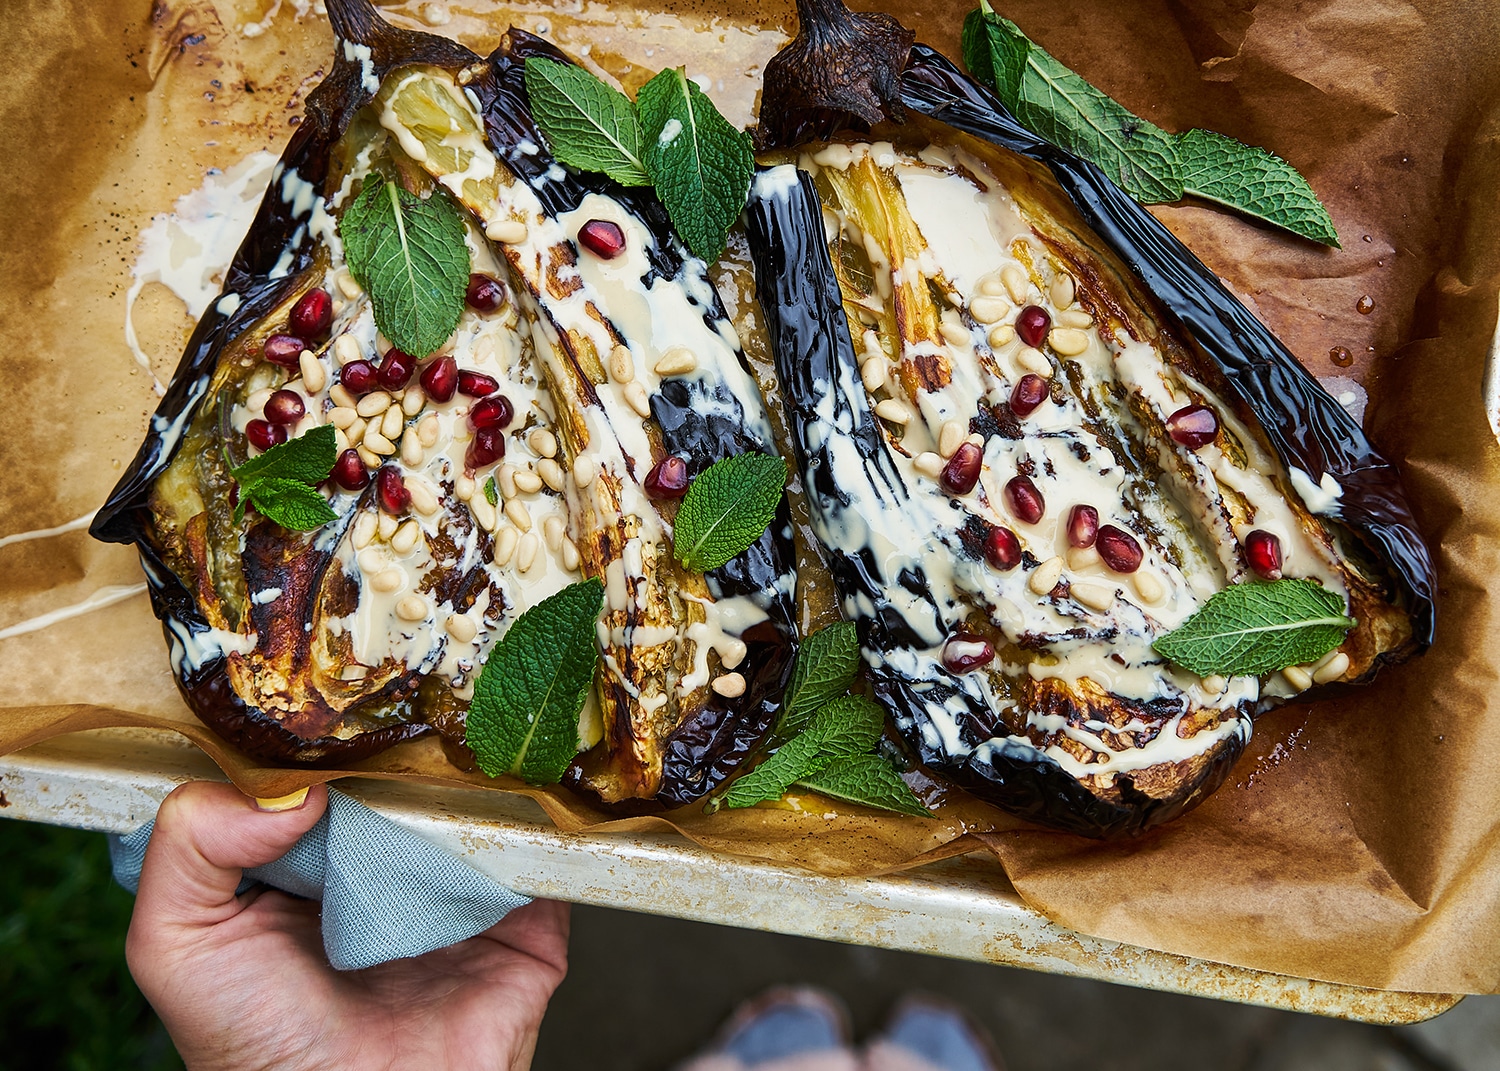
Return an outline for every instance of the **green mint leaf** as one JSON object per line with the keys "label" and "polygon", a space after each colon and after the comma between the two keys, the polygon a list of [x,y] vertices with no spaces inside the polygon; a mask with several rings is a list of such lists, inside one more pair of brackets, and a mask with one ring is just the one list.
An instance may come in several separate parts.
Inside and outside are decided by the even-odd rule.
{"label": "green mint leaf", "polygon": [[330,474],[337,459],[336,433],[333,425],[325,424],[311,429],[302,435],[275,446],[230,471],[230,476],[244,488],[258,479],[273,478],[298,481],[308,484],[320,482]]}
{"label": "green mint leaf", "polygon": [[821,628],[806,638],[799,649],[792,679],[784,697],[780,724],[777,729],[781,735],[791,735],[805,728],[813,712],[831,700],[848,692],[853,684],[860,665],[860,654],[856,628],[852,622],[838,622]]}
{"label": "green mint leaf", "polygon": [[804,732],[783,744],[776,752],[749,772],[735,780],[723,798],[724,805],[731,808],[749,807],[761,802],[779,799],[798,779],[811,776],[823,768],[831,759],[820,762],[817,738],[810,733]]}
{"label": "green mint leaf", "polygon": [[1289,164],[1263,148],[1252,146],[1206,130],[1192,129],[1177,136],[1185,192],[1215,202],[1324,245],[1341,247],[1330,215],[1302,175]]}
{"label": "green mint leaf", "polygon": [[599,172],[626,186],[650,185],[651,180],[642,159],[643,135],[635,107],[628,98],[581,67],[532,56],[525,61],[524,75],[527,93],[534,117],[554,156],[563,163],[585,172]]}
{"label": "green mint leaf", "polygon": [[486,481],[483,488],[483,492],[486,500],[492,506],[497,506],[499,502],[499,495],[495,476],[491,475]]}
{"label": "green mint leaf", "polygon": [[681,69],[661,71],[641,88],[636,99],[644,135],[644,163],[658,194],[682,240],[695,255],[712,264],[722,254],[729,229],[737,221],[745,205],[754,168],[751,137],[733,127]]}
{"label": "green mint leaf", "polygon": [[578,748],[578,718],[591,686],[598,657],[595,626],[603,606],[603,585],[596,577],[568,586],[524,612],[511,626],[490,654],[477,681],[466,722],[466,743],[474,752],[481,769],[491,777],[513,772],[532,784],[557,783],[571,762]]}
{"label": "green mint leaf", "polygon": [[369,181],[338,223],[351,273],[369,290],[376,325],[395,347],[421,358],[439,349],[453,333],[462,314],[471,261],[459,212],[445,193],[436,189],[425,199],[402,190],[393,182]]}
{"label": "green mint leaf", "polygon": [[884,709],[868,697],[861,695],[848,695],[835,698],[823,706],[814,715],[805,733],[817,737],[819,755],[831,760],[869,753],[879,740],[883,732],[886,716]]}
{"label": "green mint leaf", "polygon": [[978,25],[966,25],[965,57],[977,77],[990,83],[1018,121],[1043,138],[1098,165],[1111,179],[1143,203],[1172,202],[1183,197],[1182,169],[1175,137],[1146,120],[1142,119],[1084,80],[1026,37],[1016,25],[989,10],[987,4],[978,12],[990,58],[989,66],[983,65]]}
{"label": "green mint leaf", "polygon": [[830,798],[903,814],[921,817],[931,817],[930,813],[888,762],[878,755],[857,755],[835,761],[818,773],[799,779],[796,784]]}
{"label": "green mint leaf", "polygon": [[674,541],[676,559],[687,568],[703,572],[718,568],[752,546],[769,525],[780,502],[786,477],[786,465],[780,457],[750,452],[716,462],[694,480],[683,499],[675,520]]}
{"label": "green mint leaf", "polygon": [[736,780],[723,798],[724,804],[732,808],[751,806],[757,803],[780,798],[793,783],[815,775],[836,761],[869,752],[881,737],[886,712],[879,706],[864,696],[841,696],[818,709],[805,730],[782,745],[775,753],[749,773]]}
{"label": "green mint leaf", "polygon": [[1203,676],[1260,675],[1318,659],[1339,646],[1356,621],[1346,616],[1344,598],[1309,580],[1286,578],[1273,582],[1247,582],[1218,592],[1180,627],[1154,641],[1155,650],[1183,668]]}
{"label": "green mint leaf", "polygon": [[304,482],[273,477],[256,480],[245,489],[243,497],[247,497],[259,513],[285,528],[297,531],[311,531],[337,519],[337,515],[318,491]]}

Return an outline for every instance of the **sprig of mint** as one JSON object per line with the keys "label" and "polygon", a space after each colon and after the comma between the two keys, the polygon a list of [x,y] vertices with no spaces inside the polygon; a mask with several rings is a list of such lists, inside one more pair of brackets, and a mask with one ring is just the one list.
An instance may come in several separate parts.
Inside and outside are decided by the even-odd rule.
{"label": "sprig of mint", "polygon": [[752,546],[762,535],[773,518],[781,499],[787,472],[782,458],[759,453],[747,453],[718,461],[694,479],[680,505],[675,521],[673,539],[676,560],[687,568],[704,572],[720,567]]}
{"label": "sprig of mint", "polygon": [[635,102],[580,68],[533,56],[525,64],[526,85],[533,115],[555,158],[581,171],[603,173],[626,186],[653,185],[679,236],[693,254],[711,263],[722,253],[728,231],[743,210],[755,166],[750,136],[734,128],[681,68],[661,71],[642,87]]}
{"label": "sprig of mint", "polygon": [[253,505],[259,513],[285,528],[298,531],[310,531],[336,519],[337,515],[318,491],[312,485],[329,477],[337,458],[336,434],[333,425],[321,425],[300,436],[274,446],[229,472],[240,488],[239,500],[234,509],[233,520],[236,526],[242,521],[247,504]]}
{"label": "sprig of mint", "polygon": [[603,606],[603,584],[595,577],[566,587],[522,613],[491,652],[477,680],[466,721],[465,740],[486,775],[517,774],[531,784],[556,783],[578,751],[578,716],[587,698],[598,658],[595,626]]}
{"label": "sprig of mint", "polygon": [[1202,676],[1256,676],[1316,660],[1338,647],[1356,621],[1346,615],[1344,597],[1306,579],[1285,578],[1272,582],[1247,582],[1221,590],[1179,627],[1154,641],[1153,649],[1180,666]]}
{"label": "sprig of mint", "polygon": [[842,621],[825,626],[806,637],[798,652],[792,679],[783,699],[778,735],[787,736],[800,732],[806,727],[813,712],[836,697],[847,693],[853,685],[861,661],[856,628],[853,623]]}
{"label": "sprig of mint", "polygon": [[880,756],[871,754],[852,756],[834,761],[818,773],[797,779],[797,785],[834,799],[919,817],[931,817],[930,813],[886,760]]}
{"label": "sprig of mint", "polygon": [[1143,203],[1173,202],[1190,193],[1323,244],[1339,247],[1333,221],[1305,179],[1292,166],[1266,150],[1199,129],[1173,135],[1129,111],[1029,40],[1015,24],[994,13],[987,0],[966,18],[961,41],[965,62],[973,76],[991,87],[1021,123],[1040,136],[1100,166],[1111,179]]}
{"label": "sprig of mint", "polygon": [[390,181],[373,174],[339,221],[338,227],[350,273],[368,290],[377,327],[398,349],[422,358],[440,348],[452,334],[461,318],[470,270],[470,255],[465,240],[465,228],[457,209],[444,191],[435,188],[426,199],[409,193]]}

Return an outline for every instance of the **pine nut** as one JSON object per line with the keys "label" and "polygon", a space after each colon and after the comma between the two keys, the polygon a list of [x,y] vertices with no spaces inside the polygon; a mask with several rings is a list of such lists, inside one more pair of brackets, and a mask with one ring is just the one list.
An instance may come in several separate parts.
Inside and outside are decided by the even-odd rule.
{"label": "pine nut", "polygon": [[1008,291],[1000,275],[996,272],[988,274],[979,280],[977,287],[978,293],[985,296],[1006,296]]}
{"label": "pine nut", "polygon": [[348,270],[340,270],[335,277],[335,283],[341,294],[348,299],[354,299],[362,293],[362,289]]}
{"label": "pine nut", "polygon": [[329,396],[336,406],[353,409],[357,409],[358,400],[340,383],[329,388]]}
{"label": "pine nut", "polygon": [[1054,322],[1063,327],[1078,329],[1086,329],[1093,325],[1093,317],[1087,312],[1081,309],[1069,309],[1059,313]]}
{"label": "pine nut", "polygon": [[1054,328],[1049,334],[1048,341],[1052,348],[1059,354],[1066,357],[1078,356],[1086,351],[1089,345],[1089,336],[1081,330],[1070,328]]}
{"label": "pine nut", "polygon": [[662,377],[686,375],[696,370],[698,364],[696,356],[685,347],[671,347],[655,364],[654,370],[657,375]]}
{"label": "pine nut", "polygon": [[335,438],[337,452],[341,454],[352,446],[345,431],[336,428],[335,430],[336,440]]}
{"label": "pine nut", "polygon": [[643,385],[638,381],[632,381],[625,385],[623,393],[627,403],[638,416],[645,418],[650,416],[650,407],[647,393]]}
{"label": "pine nut", "polygon": [[367,419],[375,415],[383,414],[390,405],[391,399],[389,394],[383,391],[374,391],[359,399],[355,404],[355,408],[358,415]]}
{"label": "pine nut", "polygon": [[564,567],[570,571],[575,571],[580,567],[581,557],[577,547],[571,540],[565,540],[562,549],[562,559]]}
{"label": "pine nut", "polygon": [[401,401],[401,410],[408,417],[415,416],[426,404],[426,398],[425,391],[419,386],[413,386],[406,389]]}
{"label": "pine nut", "polygon": [[497,484],[504,497],[508,499],[517,496],[517,486],[515,482],[516,468],[508,463],[504,463],[497,468],[495,473]]}
{"label": "pine nut", "polygon": [[460,474],[454,478],[454,493],[461,501],[468,502],[476,492],[477,488],[474,479],[465,474]]}
{"label": "pine nut", "polygon": [[1049,292],[1053,305],[1060,310],[1065,309],[1072,305],[1075,297],[1075,282],[1071,275],[1064,273],[1057,276],[1052,282]]}
{"label": "pine nut", "polygon": [[964,440],[967,428],[960,420],[947,420],[941,427],[939,437],[939,448],[938,453],[944,458],[952,457]]}
{"label": "pine nut", "polygon": [[611,351],[609,362],[609,369],[611,377],[619,384],[627,384],[634,379],[634,364],[630,349],[622,344],[616,344]]}
{"label": "pine nut", "polygon": [[888,378],[889,362],[885,355],[872,357],[864,362],[860,369],[861,379],[866,390],[873,393],[885,385]]}
{"label": "pine nut", "polygon": [[1142,601],[1148,604],[1156,604],[1165,596],[1165,587],[1153,572],[1142,569],[1131,575],[1132,584]]}
{"label": "pine nut", "polygon": [[363,440],[368,429],[368,425],[366,421],[356,416],[355,420],[345,429],[346,435],[350,443],[354,445],[359,445]]}
{"label": "pine nut", "polygon": [[1348,670],[1350,666],[1350,660],[1347,654],[1338,651],[1332,659],[1320,668],[1315,669],[1311,677],[1318,684],[1328,683],[1342,677]]}
{"label": "pine nut", "polygon": [[503,567],[508,564],[515,552],[518,543],[519,535],[514,528],[507,527],[497,535],[494,558],[495,563]]}
{"label": "pine nut", "polygon": [[1067,565],[1070,570],[1078,572],[1101,563],[1100,557],[1095,547],[1070,547],[1067,552]]}
{"label": "pine nut", "polygon": [[419,438],[416,434],[410,433],[403,436],[400,443],[400,455],[403,462],[407,467],[415,469],[422,466],[425,458],[424,450]]}
{"label": "pine nut", "polygon": [[544,458],[536,464],[536,472],[549,489],[560,492],[564,489],[565,476],[561,467],[553,458]]}
{"label": "pine nut", "polygon": [[939,331],[945,341],[954,346],[962,347],[972,343],[972,335],[970,330],[960,325],[945,322],[940,324]]}
{"label": "pine nut", "polygon": [[746,682],[744,676],[736,672],[730,672],[714,678],[711,686],[714,692],[726,698],[736,698],[744,694],[746,687]]}
{"label": "pine nut", "polygon": [[1051,378],[1053,371],[1053,366],[1046,356],[1036,349],[1028,346],[1020,348],[1015,357],[1016,361],[1024,370],[1046,378]]}
{"label": "pine nut", "polygon": [[369,545],[376,533],[377,519],[373,513],[362,513],[355,521],[351,537],[352,545],[356,551],[362,550]]}
{"label": "pine nut", "polygon": [[1227,689],[1228,681],[1224,676],[1216,674],[1212,674],[1202,678],[1202,688],[1209,693],[1217,695],[1222,693]]}
{"label": "pine nut", "polygon": [[877,403],[874,409],[876,416],[904,426],[911,420],[912,414],[906,404],[896,399],[887,399]]}
{"label": "pine nut", "polygon": [[531,432],[528,438],[528,443],[532,449],[539,457],[548,458],[555,458],[558,448],[555,436],[549,430],[538,428]]}
{"label": "pine nut", "polygon": [[1020,305],[1027,299],[1030,283],[1028,275],[1020,266],[1013,264],[1008,264],[1001,268],[1001,279],[1007,294],[1015,305]]}
{"label": "pine nut", "polygon": [[945,459],[936,452],[922,452],[917,455],[913,462],[913,467],[920,473],[932,479],[938,479],[946,465]]}
{"label": "pine nut", "polygon": [[393,441],[400,437],[404,424],[403,413],[400,408],[392,406],[384,411],[380,426],[380,434]]}
{"label": "pine nut", "polygon": [[543,538],[548,548],[555,553],[559,551],[565,534],[566,525],[562,518],[555,515],[550,515],[543,520],[542,525]]}
{"label": "pine nut", "polygon": [[514,475],[514,486],[522,494],[533,494],[541,490],[543,484],[541,478],[533,471],[529,469],[517,469]]}
{"label": "pine nut", "polygon": [[1079,580],[1071,582],[1070,593],[1075,600],[1085,606],[1101,612],[1109,609],[1114,603],[1117,591],[1116,586],[1096,581]]}
{"label": "pine nut", "polygon": [[424,620],[428,613],[428,605],[425,599],[418,595],[413,594],[404,597],[398,601],[395,608],[396,616],[402,620],[410,622],[416,622]]}
{"label": "pine nut", "polygon": [[1291,666],[1282,670],[1282,674],[1295,691],[1300,692],[1305,691],[1313,685],[1313,678],[1305,669],[1299,666]]}
{"label": "pine nut", "polygon": [[362,357],[363,352],[358,340],[353,335],[345,333],[338,336],[333,343],[334,355],[340,366],[346,365]]}
{"label": "pine nut", "polygon": [[987,337],[988,342],[992,350],[997,350],[1011,343],[1016,337],[1013,325],[1001,324],[991,329]]}
{"label": "pine nut", "polygon": [[327,372],[318,357],[312,351],[304,349],[299,356],[299,367],[307,392],[313,394],[321,392],[327,384]]}
{"label": "pine nut", "polygon": [[416,512],[425,516],[430,516],[438,512],[440,504],[437,498],[429,488],[424,481],[407,478],[406,487],[411,497],[411,503]]}
{"label": "pine nut", "polygon": [[329,422],[336,428],[342,430],[348,430],[359,418],[355,409],[335,405],[328,413]]}
{"label": "pine nut", "polygon": [[582,455],[574,461],[572,473],[575,482],[578,487],[586,489],[592,484],[597,475],[597,467],[593,458],[587,455]]}
{"label": "pine nut", "polygon": [[1054,556],[1037,567],[1028,581],[1028,587],[1034,594],[1045,595],[1052,591],[1062,576],[1064,565],[1062,557]]}
{"label": "pine nut", "polygon": [[878,333],[872,329],[866,329],[862,335],[862,343],[864,352],[867,358],[871,359],[880,358],[885,359],[886,355],[881,345]]}
{"label": "pine nut", "polygon": [[504,506],[504,514],[521,532],[529,532],[532,525],[531,517],[525,505],[518,500],[513,498],[506,502]]}
{"label": "pine nut", "polygon": [[483,494],[476,493],[471,495],[468,501],[469,508],[482,528],[488,531],[493,532],[498,522],[495,507],[490,504]]}
{"label": "pine nut", "polygon": [[977,322],[987,325],[993,324],[1003,319],[1009,312],[1011,307],[1005,299],[997,297],[977,297],[970,303],[970,313]]}
{"label": "pine nut", "polygon": [[722,666],[727,669],[733,669],[742,663],[748,652],[747,645],[741,640],[730,637],[725,640],[724,647],[719,651]]}
{"label": "pine nut", "polygon": [[396,553],[404,555],[414,549],[421,534],[420,528],[414,520],[407,520],[400,525],[389,543]]}
{"label": "pine nut", "polygon": [[360,571],[368,575],[377,575],[388,567],[388,556],[381,547],[370,547],[356,555],[356,562]]}
{"label": "pine nut", "polygon": [[363,447],[374,454],[384,457],[395,453],[397,447],[385,436],[376,430],[367,430],[363,439]]}
{"label": "pine nut", "polygon": [[389,541],[395,533],[399,522],[395,517],[387,513],[381,512],[378,517],[377,529],[379,536],[382,540]]}
{"label": "pine nut", "polygon": [[454,613],[450,615],[445,622],[445,629],[452,638],[461,643],[466,643],[472,640],[477,633],[477,628],[473,620],[466,615]]}
{"label": "pine nut", "polygon": [[378,469],[383,463],[383,458],[369,449],[362,443],[355,447],[360,458],[367,468],[372,469]]}
{"label": "pine nut", "polygon": [[535,561],[539,547],[539,542],[535,533],[527,532],[520,537],[517,549],[517,565],[520,572],[524,573],[529,571]]}
{"label": "pine nut", "polygon": [[393,593],[401,589],[405,583],[404,574],[400,570],[393,568],[388,568],[377,574],[371,581],[371,586],[377,591],[388,594]]}
{"label": "pine nut", "polygon": [[513,219],[499,219],[486,224],[485,233],[488,238],[494,241],[509,245],[519,244],[527,240],[529,229],[527,224],[522,221]]}
{"label": "pine nut", "polygon": [[424,448],[429,448],[435,445],[440,435],[440,424],[436,413],[430,413],[417,424],[417,435],[419,440]]}

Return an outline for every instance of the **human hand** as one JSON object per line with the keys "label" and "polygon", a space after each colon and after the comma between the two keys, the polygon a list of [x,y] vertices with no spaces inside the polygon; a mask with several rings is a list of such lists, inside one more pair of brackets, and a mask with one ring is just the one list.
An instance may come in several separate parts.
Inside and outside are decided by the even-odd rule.
{"label": "human hand", "polygon": [[285,1069],[483,1068],[522,1071],[529,1067],[546,1004],[566,972],[569,905],[541,900],[513,911],[489,931],[449,948],[359,971],[339,972],[330,968],[322,947],[318,904],[263,887],[235,896],[244,869],[276,860],[319,820],[327,806],[327,789],[317,785],[297,809],[266,813],[231,785],[201,782],[182,785],[163,802],[145,858],[125,953],[139,988],[158,1012],[190,1071]]}

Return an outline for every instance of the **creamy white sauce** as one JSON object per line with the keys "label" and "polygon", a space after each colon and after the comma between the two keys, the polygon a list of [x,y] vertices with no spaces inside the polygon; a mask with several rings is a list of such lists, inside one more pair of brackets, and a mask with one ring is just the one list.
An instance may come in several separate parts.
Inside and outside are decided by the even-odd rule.
{"label": "creamy white sauce", "polygon": [[117,603],[144,593],[148,585],[141,583],[130,585],[111,585],[100,588],[80,602],[62,607],[0,629],[0,640],[44,629],[58,623]]}
{"label": "creamy white sauce", "polygon": [[96,509],[79,517],[54,527],[21,532],[0,537],[0,548],[17,543],[51,537],[88,528],[98,511]]}

